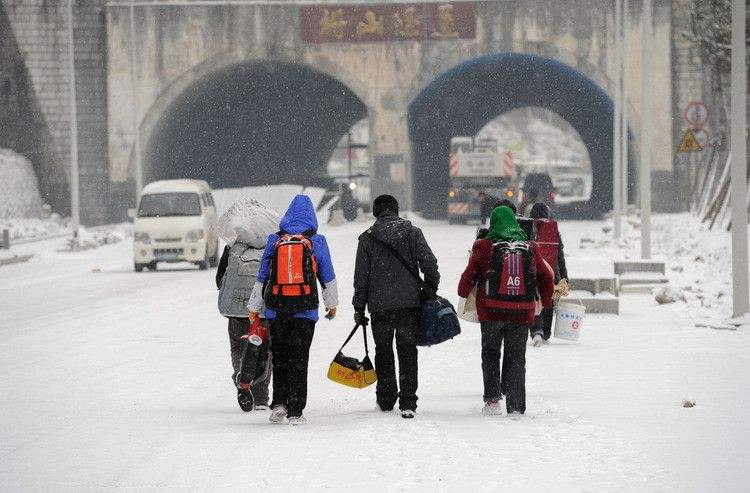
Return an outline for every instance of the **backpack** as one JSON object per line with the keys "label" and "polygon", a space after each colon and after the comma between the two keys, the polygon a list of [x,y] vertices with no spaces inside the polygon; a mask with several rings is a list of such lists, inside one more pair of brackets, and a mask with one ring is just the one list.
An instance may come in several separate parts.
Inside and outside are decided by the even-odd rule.
{"label": "backpack", "polygon": [[275,244],[270,264],[270,273],[264,289],[264,301],[267,308],[280,312],[291,314],[317,308],[319,303],[317,287],[318,269],[311,238],[315,233],[312,229],[299,234],[292,234],[282,231],[278,233],[279,238]]}
{"label": "backpack", "polygon": [[534,227],[536,234],[534,238],[539,246],[539,250],[541,255],[548,264],[556,271],[557,267],[559,240],[558,226],[556,221],[551,219],[534,219]]}
{"label": "backpack", "polygon": [[490,270],[486,273],[485,298],[485,307],[497,314],[513,316],[524,316],[536,309],[536,302],[539,298],[536,280],[536,265],[531,244],[525,241],[516,242],[498,242],[493,244],[492,249]]}

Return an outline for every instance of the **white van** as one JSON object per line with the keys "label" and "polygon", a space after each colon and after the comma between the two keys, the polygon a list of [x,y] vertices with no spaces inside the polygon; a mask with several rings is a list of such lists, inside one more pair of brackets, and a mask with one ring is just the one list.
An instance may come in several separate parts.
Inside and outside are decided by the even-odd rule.
{"label": "white van", "polygon": [[127,214],[134,219],[133,230],[134,267],[136,272],[141,272],[145,267],[155,271],[158,262],[191,262],[199,266],[201,270],[216,266],[219,253],[216,206],[208,183],[201,180],[161,180],[149,184],[142,190],[137,211],[131,208]]}

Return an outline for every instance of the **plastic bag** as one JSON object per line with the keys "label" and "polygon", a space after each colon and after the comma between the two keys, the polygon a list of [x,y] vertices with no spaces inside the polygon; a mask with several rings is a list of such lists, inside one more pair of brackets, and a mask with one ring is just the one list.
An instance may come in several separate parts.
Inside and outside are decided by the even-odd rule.
{"label": "plastic bag", "polygon": [[254,199],[246,198],[236,202],[225,211],[218,220],[218,234],[230,247],[237,241],[257,248],[264,248],[268,235],[278,231],[281,217],[276,211]]}

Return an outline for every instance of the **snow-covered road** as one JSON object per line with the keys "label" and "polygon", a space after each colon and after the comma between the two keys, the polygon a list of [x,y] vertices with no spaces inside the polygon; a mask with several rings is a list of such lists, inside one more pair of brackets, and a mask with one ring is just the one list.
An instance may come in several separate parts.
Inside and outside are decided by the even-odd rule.
{"label": "snow-covered road", "polygon": [[[33,261],[0,268],[0,480],[3,491],[185,488],[193,490],[230,489],[391,491],[396,490],[444,491],[489,490],[744,490],[750,477],[750,423],[746,416],[746,379],[750,371],[750,341],[746,329],[733,332],[694,328],[684,304],[657,306],[649,296],[622,297],[620,316],[588,316],[580,343],[559,342],[527,352],[528,414],[520,420],[480,415],[482,389],[478,326],[465,324],[463,334],[447,344],[420,350],[419,417],[409,421],[375,410],[374,387],[359,391],[338,386],[325,379],[326,368],[351,326],[352,308],[345,304],[335,322],[320,321],[311,352],[307,427],[270,426],[265,412],[240,412],[230,378],[226,322],[217,312],[213,273],[181,268],[133,274],[130,240],[82,253],[57,253],[40,245]],[[423,222],[426,237],[436,251],[443,275],[442,293],[452,298],[473,237],[473,228]],[[610,250],[579,249],[579,239],[601,228],[601,223],[562,223],[571,272],[612,271]],[[344,302],[350,300],[355,239],[363,224],[323,229],[330,242]],[[682,408],[682,399],[696,400],[696,408]]]}

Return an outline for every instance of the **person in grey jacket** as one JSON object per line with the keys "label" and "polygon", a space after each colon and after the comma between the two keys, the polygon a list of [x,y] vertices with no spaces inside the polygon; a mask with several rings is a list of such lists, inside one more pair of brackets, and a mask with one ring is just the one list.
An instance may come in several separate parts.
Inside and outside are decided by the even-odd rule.
{"label": "person in grey jacket", "polygon": [[[259,410],[268,409],[269,387],[271,376],[271,356],[258,364],[265,367],[262,377],[253,383],[248,391],[237,385],[236,378],[241,366],[242,357],[250,325],[249,314],[247,304],[256,281],[265,244],[247,244],[238,239],[233,244],[225,247],[216,274],[216,284],[219,291],[218,304],[219,312],[228,319],[228,327],[231,361],[233,369],[232,381],[237,389],[237,399],[242,410],[246,412],[253,409]],[[239,234],[240,238],[248,236]]]}
{"label": "person in grey jacket", "polygon": [[[436,292],[440,278],[437,261],[426,241],[421,230],[398,216],[399,206],[395,198],[389,195],[381,195],[374,200],[372,208],[376,221],[359,239],[355,265],[353,305],[356,323],[366,325],[370,321],[365,315],[366,307],[371,315],[373,336],[376,344],[375,365],[378,379],[376,393],[377,404],[383,412],[392,410],[398,399],[402,417],[413,418],[416,409],[418,380],[417,353],[416,343],[419,335],[422,298],[428,293],[423,293],[419,282],[402,264],[392,251],[397,251],[406,261],[411,263],[415,271],[421,271],[427,284]],[[393,346],[394,334],[399,363],[399,381],[397,386]]]}

